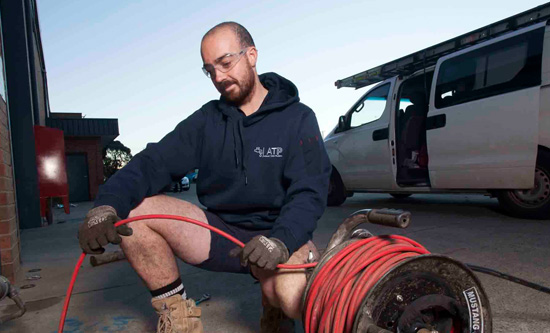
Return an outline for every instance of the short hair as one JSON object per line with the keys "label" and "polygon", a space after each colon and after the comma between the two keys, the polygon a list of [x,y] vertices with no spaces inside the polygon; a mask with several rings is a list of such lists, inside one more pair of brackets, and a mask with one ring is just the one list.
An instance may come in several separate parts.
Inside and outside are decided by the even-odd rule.
{"label": "short hair", "polygon": [[238,38],[241,48],[252,47],[250,46],[255,46],[253,39],[251,35],[245,27],[238,23],[232,21],[223,22],[218,24],[209,30],[202,38],[201,43],[209,36],[213,34],[219,30],[219,29],[228,28],[232,30]]}

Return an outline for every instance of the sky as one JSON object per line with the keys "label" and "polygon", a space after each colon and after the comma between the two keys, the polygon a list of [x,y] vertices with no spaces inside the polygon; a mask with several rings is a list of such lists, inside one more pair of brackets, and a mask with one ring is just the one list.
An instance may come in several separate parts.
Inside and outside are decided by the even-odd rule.
{"label": "sky", "polygon": [[209,101],[219,98],[219,93],[201,70],[200,41],[206,31],[222,21],[236,21],[246,27],[252,35],[259,53],[257,73],[275,72],[292,81],[298,88],[301,101],[315,111],[322,133],[328,134],[336,124],[339,116],[345,113],[367,90],[346,88],[336,89],[335,81],[382,64],[537,6],[544,2],[527,0],[521,1],[502,0],[424,1],[274,1],[94,0],[37,0],[49,90],[51,112],[78,112],[89,118],[118,118],[120,135],[117,139],[130,148],[134,154],[144,149],[147,143],[158,141],[179,123]]}

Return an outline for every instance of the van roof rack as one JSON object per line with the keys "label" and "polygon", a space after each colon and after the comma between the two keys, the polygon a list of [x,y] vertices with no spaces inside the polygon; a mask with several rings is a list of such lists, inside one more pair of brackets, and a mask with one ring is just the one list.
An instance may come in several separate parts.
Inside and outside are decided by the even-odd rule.
{"label": "van roof rack", "polygon": [[335,81],[335,84],[338,89],[344,87],[351,87],[357,89],[379,82],[398,75],[406,75],[411,74],[420,69],[435,65],[438,59],[443,56],[461,49],[504,34],[525,27],[544,21],[550,18],[550,2],[526,11],[443,42],[403,57],[343,79]]}

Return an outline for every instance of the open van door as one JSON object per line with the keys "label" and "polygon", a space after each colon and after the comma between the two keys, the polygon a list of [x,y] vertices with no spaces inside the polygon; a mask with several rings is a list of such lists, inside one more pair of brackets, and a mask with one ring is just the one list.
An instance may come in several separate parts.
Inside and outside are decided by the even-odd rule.
{"label": "open van door", "polygon": [[508,35],[486,42],[462,52],[457,52],[438,60],[431,93],[429,113],[426,124],[429,161],[429,177],[433,188],[458,189],[525,189],[533,187],[537,148],[539,100],[541,76],[542,47],[545,23],[541,23]]}
{"label": "open van door", "polygon": [[329,136],[325,141],[325,145],[333,164],[340,174],[345,187],[349,191],[369,189],[391,189],[393,185],[392,157],[389,143],[390,129],[391,94],[395,79],[390,79],[373,88],[363,96],[341,120],[340,125],[333,135]]}

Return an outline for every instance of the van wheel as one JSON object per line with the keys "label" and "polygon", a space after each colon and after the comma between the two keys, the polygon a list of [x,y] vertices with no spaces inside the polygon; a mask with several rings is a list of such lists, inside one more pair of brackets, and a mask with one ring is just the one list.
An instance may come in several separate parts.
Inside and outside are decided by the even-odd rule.
{"label": "van wheel", "polygon": [[550,219],[550,154],[543,151],[539,151],[535,172],[535,181],[534,188],[527,190],[507,190],[498,192],[497,197],[502,208],[513,216],[532,219]]}
{"label": "van wheel", "polygon": [[327,201],[327,206],[339,206],[345,202],[347,196],[344,185],[339,174],[333,166],[329,184],[328,194]]}
{"label": "van wheel", "polygon": [[413,194],[407,193],[390,193],[391,196],[396,199],[404,199],[409,197]]}

